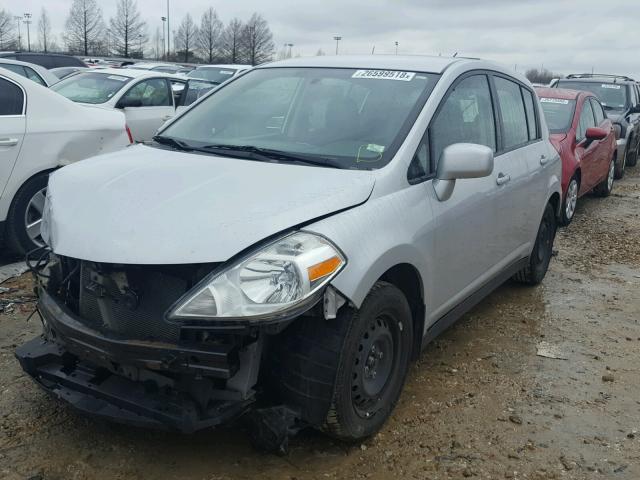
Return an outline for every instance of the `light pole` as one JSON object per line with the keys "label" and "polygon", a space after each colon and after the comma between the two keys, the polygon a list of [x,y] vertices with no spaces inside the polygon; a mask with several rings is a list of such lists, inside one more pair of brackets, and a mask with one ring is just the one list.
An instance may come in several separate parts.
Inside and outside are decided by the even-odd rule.
{"label": "light pole", "polygon": [[398,50],[399,42],[397,41],[395,41],[395,54],[398,55]]}
{"label": "light pole", "polygon": [[144,59],[144,54],[142,46],[142,43],[143,35],[141,34],[138,35],[139,44],[139,48],[140,58],[143,59]]}
{"label": "light pole", "polygon": [[167,24],[167,60],[169,60],[170,52],[171,52],[170,45],[170,0],[167,0],[167,14],[166,18]]}
{"label": "light pole", "polygon": [[167,60],[166,42],[165,29],[165,24],[167,20],[167,17],[162,16],[161,18],[163,27],[163,31],[162,36],[164,59]]}
{"label": "light pole", "polygon": [[342,39],[342,36],[334,36],[333,38],[336,42],[336,55],[338,55],[339,49],[339,41],[343,40]]}
{"label": "light pole", "polygon": [[30,39],[30,27],[32,15],[31,13],[24,13],[24,18],[25,18],[24,22],[27,26],[28,40],[28,51],[31,52]]}
{"label": "light pole", "polygon": [[19,16],[14,16],[14,18],[17,22],[18,32],[18,46],[17,50],[19,51],[22,49],[21,38],[21,23],[23,19],[23,17]]}

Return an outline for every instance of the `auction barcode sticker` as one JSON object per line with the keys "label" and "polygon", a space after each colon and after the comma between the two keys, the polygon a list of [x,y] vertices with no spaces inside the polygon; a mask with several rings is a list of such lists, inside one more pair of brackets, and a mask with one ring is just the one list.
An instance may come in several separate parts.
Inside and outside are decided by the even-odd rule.
{"label": "auction barcode sticker", "polygon": [[369,79],[391,80],[406,81],[410,81],[415,77],[415,72],[394,71],[384,70],[357,70],[352,76],[352,78]]}
{"label": "auction barcode sticker", "polygon": [[549,98],[540,98],[540,102],[543,103],[547,103],[562,104],[567,105],[569,104],[569,100],[565,99]]}
{"label": "auction barcode sticker", "polygon": [[621,87],[620,85],[610,84],[602,84],[601,86],[602,88],[613,89],[621,89]]}

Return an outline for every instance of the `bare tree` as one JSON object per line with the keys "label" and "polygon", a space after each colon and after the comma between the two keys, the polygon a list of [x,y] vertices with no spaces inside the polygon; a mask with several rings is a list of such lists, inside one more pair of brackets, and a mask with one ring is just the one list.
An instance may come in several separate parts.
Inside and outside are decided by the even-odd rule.
{"label": "bare tree", "polygon": [[548,84],[555,78],[562,78],[565,76],[563,74],[555,73],[546,69],[538,69],[534,68],[526,71],[525,75],[531,83]]}
{"label": "bare tree", "polygon": [[70,52],[82,53],[87,56],[100,41],[104,33],[104,23],[102,11],[96,0],[73,0],[66,22],[66,31],[64,35],[64,39]]}
{"label": "bare tree", "polygon": [[189,55],[193,55],[193,49],[195,46],[196,39],[198,35],[198,29],[190,14],[187,13],[180,24],[174,40],[175,47],[177,51],[184,55],[184,62],[189,62]]}
{"label": "bare tree", "polygon": [[7,11],[3,9],[0,9],[0,50],[6,50],[10,49],[14,47],[16,41],[15,34],[15,24],[13,16]]}
{"label": "bare tree", "polygon": [[229,23],[224,30],[221,37],[221,53],[227,63],[238,63],[243,55],[242,42],[242,38],[244,30],[244,24],[238,19],[234,18]]}
{"label": "bare tree", "polygon": [[273,40],[273,36],[266,20],[261,15],[254,13],[244,27],[242,35],[242,45],[246,57],[246,61],[252,65],[260,64],[272,58],[275,46]]}
{"label": "bare tree", "polygon": [[219,19],[214,7],[211,7],[206,10],[202,17],[201,24],[197,39],[197,44],[206,60],[211,64],[218,55],[218,45],[224,28],[222,23]]}
{"label": "bare tree", "polygon": [[117,11],[116,16],[110,19],[110,35],[111,45],[115,53],[120,56],[127,58],[137,49],[143,57],[143,45],[147,43],[146,23],[141,17],[135,0],[119,0],[117,6]]}
{"label": "bare tree", "polygon": [[41,49],[46,53],[50,50],[52,39],[52,30],[50,18],[48,13],[44,6],[42,7],[40,16],[38,24],[38,28],[39,40]]}

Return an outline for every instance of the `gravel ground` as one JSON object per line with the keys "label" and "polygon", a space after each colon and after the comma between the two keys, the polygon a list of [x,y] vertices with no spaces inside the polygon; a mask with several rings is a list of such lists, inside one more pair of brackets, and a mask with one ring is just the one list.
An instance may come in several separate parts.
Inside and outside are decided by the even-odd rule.
{"label": "gravel ground", "polygon": [[90,479],[179,479],[183,480],[372,478],[445,479],[473,478],[490,479],[640,479],[640,271],[640,168],[635,168],[615,186],[614,194],[606,199],[587,197],[581,199],[574,223],[559,233],[556,245],[558,253],[543,285],[533,289],[505,284],[423,352],[419,361],[413,366],[401,401],[387,425],[378,435],[359,445],[342,445],[312,431],[301,433],[292,443],[290,454],[280,457],[255,453],[241,429],[229,428],[187,436],[138,430],[85,418],[44,394],[22,373],[13,356],[15,346],[39,333],[40,325],[36,317],[26,321],[32,310],[27,275],[1,285],[12,289],[0,295],[0,306],[10,298],[26,301],[0,312],[0,478],[25,480]]}

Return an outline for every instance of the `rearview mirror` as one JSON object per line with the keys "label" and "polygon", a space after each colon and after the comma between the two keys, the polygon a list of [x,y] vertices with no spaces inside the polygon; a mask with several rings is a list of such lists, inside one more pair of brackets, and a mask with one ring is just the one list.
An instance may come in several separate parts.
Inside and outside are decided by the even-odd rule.
{"label": "rearview mirror", "polygon": [[141,107],[143,106],[142,101],[143,100],[129,97],[123,97],[118,103],[117,107],[122,109],[127,108],[134,108]]}
{"label": "rearview mirror", "polygon": [[436,178],[433,183],[436,195],[440,201],[445,201],[452,195],[456,180],[460,179],[479,178],[488,176],[493,172],[494,162],[494,154],[491,148],[479,144],[459,143],[448,146],[444,150],[439,161],[436,174]]}
{"label": "rearview mirror", "polygon": [[607,130],[597,127],[590,127],[586,130],[585,137],[588,141],[593,141],[602,140],[606,138],[608,134]]}

